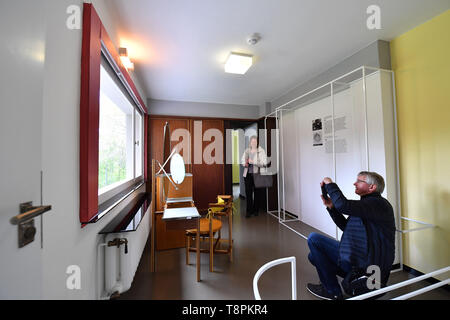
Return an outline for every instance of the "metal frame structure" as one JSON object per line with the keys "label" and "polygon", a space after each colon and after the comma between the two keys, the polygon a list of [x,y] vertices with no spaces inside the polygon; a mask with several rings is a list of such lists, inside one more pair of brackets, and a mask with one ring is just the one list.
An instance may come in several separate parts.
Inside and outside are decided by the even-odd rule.
{"label": "metal frame structure", "polygon": [[[261,298],[258,287],[258,281],[262,274],[269,269],[275,266],[286,263],[291,263],[291,280],[292,300],[297,300],[297,289],[296,266],[296,259],[294,255],[290,257],[282,258],[271,261],[268,262],[259,268],[253,279],[253,289],[255,300],[261,300]],[[375,290],[371,292],[353,297],[345,300],[363,300],[386,293],[411,284],[427,279],[440,274],[444,274],[450,271],[450,266],[443,268],[424,275],[395,284],[391,285],[387,287]],[[392,300],[405,300],[432,290],[448,284],[450,284],[450,277],[434,284],[425,287],[391,299]]]}
{"label": "metal frame structure", "polygon": [[[432,277],[437,275],[446,273],[450,271],[450,266],[443,268],[429,273],[418,277],[385,287],[371,292],[347,299],[348,300],[364,300],[378,295],[384,293],[392,291],[397,289]],[[450,283],[450,278],[448,278],[432,285],[430,285],[425,287],[408,293],[395,298],[390,300],[405,300],[410,298],[432,290]]]}
{"label": "metal frame structure", "polygon": [[[276,129],[277,139],[276,148],[277,158],[278,206],[277,210],[267,211],[268,214],[278,219],[278,222],[298,235],[306,240],[307,237],[287,224],[288,222],[301,221],[299,217],[286,219],[286,214],[293,216],[286,210],[284,166],[283,133],[283,116],[283,112],[296,109],[298,105],[291,105],[295,102],[330,85],[331,106],[332,116],[332,139],[333,161],[333,173],[334,179],[336,182],[336,163],[334,119],[334,101],[333,97],[335,84],[343,84],[339,81],[357,72],[362,72],[362,77],[357,77],[356,81],[362,79],[363,100],[365,125],[366,170],[369,171],[368,123],[367,108],[367,97],[366,78],[368,75],[367,71],[370,71],[369,75],[378,72],[386,72],[391,75],[393,102],[395,145],[396,184],[396,196],[397,200],[396,217],[396,230],[401,236],[405,233],[436,227],[434,225],[405,217],[401,216],[400,185],[399,171],[397,115],[394,72],[390,70],[365,66],[361,66],[304,94],[301,95],[277,107],[274,111],[266,115],[264,119],[265,128],[267,128],[267,117],[275,117],[276,121]],[[401,237],[397,237],[397,243],[399,250],[399,260],[400,264],[399,268],[390,272],[395,272],[403,270],[403,247]],[[406,230],[402,230],[402,220],[410,221],[425,225],[424,227],[417,228]],[[268,191],[266,188],[266,195],[267,209],[269,209],[268,198]],[[336,240],[338,240],[338,228],[336,225]],[[267,147],[267,134],[265,134],[265,141]],[[280,189],[282,189],[282,200],[280,197]]]}
{"label": "metal frame structure", "polygon": [[275,260],[269,262],[263,265],[255,274],[253,281],[253,288],[255,300],[261,300],[261,297],[259,293],[258,285],[258,281],[262,274],[267,270],[275,266],[285,263],[291,263],[291,280],[292,300],[297,300],[297,291],[296,268],[296,259],[294,255],[290,257],[282,258]]}

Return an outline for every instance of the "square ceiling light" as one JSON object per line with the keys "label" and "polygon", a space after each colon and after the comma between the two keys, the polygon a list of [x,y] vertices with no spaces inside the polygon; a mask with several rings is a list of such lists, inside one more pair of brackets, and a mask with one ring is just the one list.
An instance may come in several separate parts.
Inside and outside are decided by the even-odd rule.
{"label": "square ceiling light", "polygon": [[231,52],[225,64],[224,68],[225,72],[230,73],[241,74],[245,74],[252,64],[252,55],[245,54],[239,53]]}

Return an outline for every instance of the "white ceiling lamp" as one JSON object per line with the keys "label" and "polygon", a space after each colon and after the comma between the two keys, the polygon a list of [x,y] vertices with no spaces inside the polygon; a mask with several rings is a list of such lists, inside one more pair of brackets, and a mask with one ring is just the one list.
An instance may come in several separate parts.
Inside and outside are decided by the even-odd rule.
{"label": "white ceiling lamp", "polygon": [[245,74],[252,64],[253,57],[252,55],[233,52],[231,52],[227,59],[227,60],[224,67],[225,72],[229,73],[240,74]]}
{"label": "white ceiling lamp", "polygon": [[[252,65],[253,61],[253,56],[249,54],[238,53],[236,52],[231,52],[228,57],[224,68],[226,73],[245,74]],[[259,33],[253,33],[247,40],[248,45],[255,45],[260,41],[261,37]]]}

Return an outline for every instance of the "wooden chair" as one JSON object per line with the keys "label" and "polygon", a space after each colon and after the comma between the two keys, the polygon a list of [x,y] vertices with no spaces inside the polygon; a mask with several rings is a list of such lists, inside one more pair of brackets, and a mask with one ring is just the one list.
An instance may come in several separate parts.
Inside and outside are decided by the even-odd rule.
{"label": "wooden chair", "polygon": [[233,260],[232,250],[233,250],[232,228],[233,210],[234,210],[233,205],[233,195],[218,195],[217,198],[218,199],[217,203],[210,203],[208,207],[215,211],[216,217],[217,215],[221,221],[223,217],[228,220],[228,239],[221,239],[219,242],[219,248],[221,242],[227,242],[228,246],[226,249],[217,249],[216,247],[215,253],[221,253],[229,255],[230,262],[234,261]]}
{"label": "wooden chair", "polygon": [[[233,202],[233,197],[228,195],[218,195],[218,203],[210,203],[209,205],[207,217],[200,219],[200,237],[209,241],[209,248],[199,250],[202,252],[208,252],[209,256],[210,272],[213,272],[213,257],[215,253],[229,254],[230,261],[232,261],[232,224]],[[197,250],[191,246],[191,243],[194,239],[197,231],[196,229],[186,230],[186,264],[189,264],[189,252]],[[229,230],[229,235],[228,239],[221,239],[222,217],[228,217]],[[228,241],[228,249],[219,249],[220,245],[222,241]],[[217,238],[213,237],[217,234]]]}

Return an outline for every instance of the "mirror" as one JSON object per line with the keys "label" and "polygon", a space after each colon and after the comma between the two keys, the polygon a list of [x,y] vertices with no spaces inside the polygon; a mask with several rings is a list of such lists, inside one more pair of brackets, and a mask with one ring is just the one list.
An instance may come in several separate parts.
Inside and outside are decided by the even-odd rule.
{"label": "mirror", "polygon": [[176,184],[180,184],[183,182],[185,175],[185,166],[184,161],[182,157],[179,153],[175,153],[171,158],[170,165],[170,172],[172,179]]}

